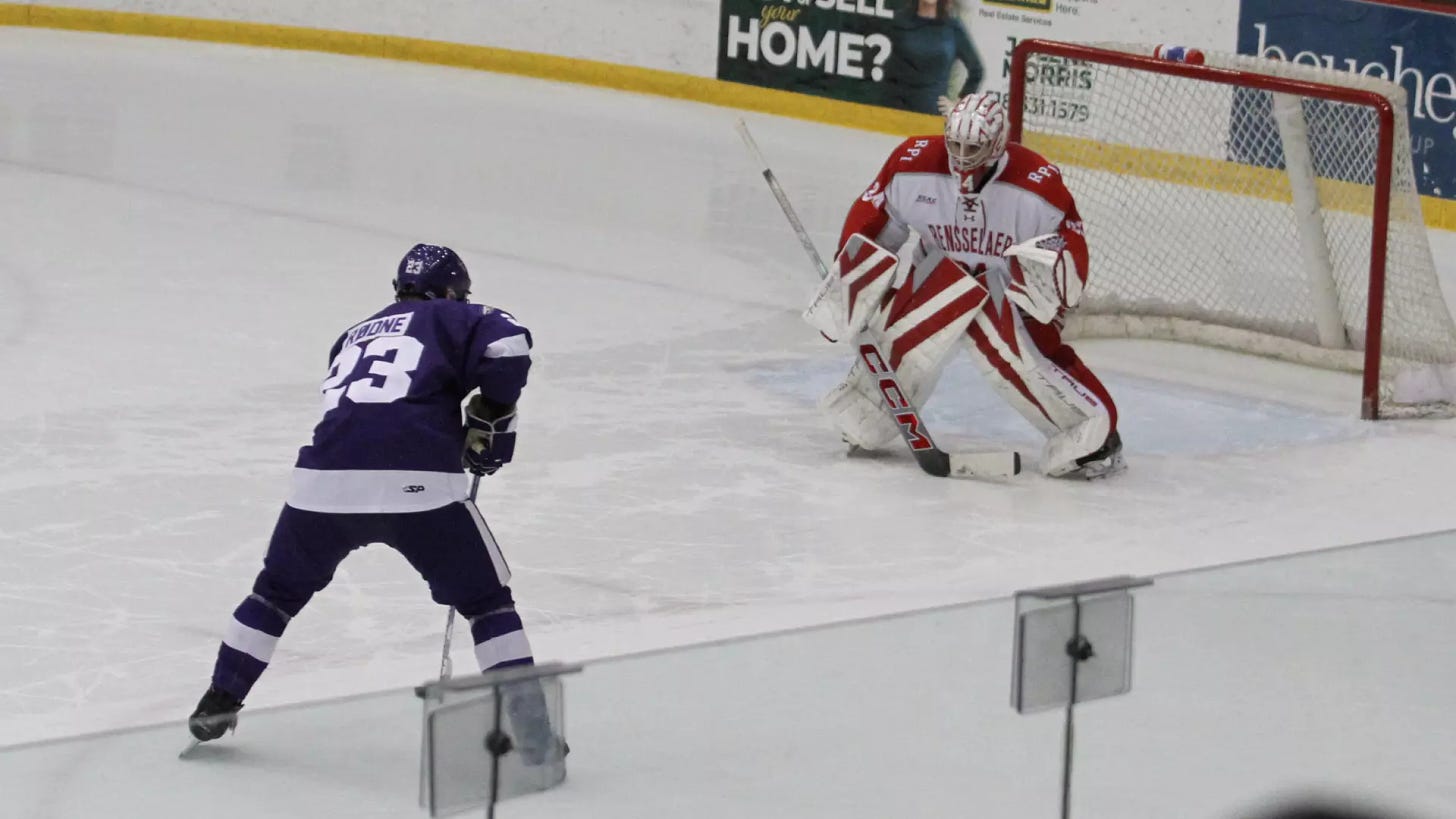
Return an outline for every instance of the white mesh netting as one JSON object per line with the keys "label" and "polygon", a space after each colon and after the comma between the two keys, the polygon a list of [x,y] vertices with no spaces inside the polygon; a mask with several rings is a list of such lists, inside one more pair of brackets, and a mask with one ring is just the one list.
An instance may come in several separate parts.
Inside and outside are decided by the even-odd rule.
{"label": "white mesh netting", "polygon": [[[1361,372],[1366,338],[1377,139],[1377,114],[1372,107],[1280,94],[1143,70],[1033,53],[1027,64],[1022,141],[1060,165],[1083,218],[1091,253],[1091,279],[1082,304],[1069,321],[1068,334],[1173,338],[1283,358],[1321,367]],[[1205,53],[1206,65],[1375,91],[1391,99],[1397,112],[1380,372],[1380,415],[1450,414],[1456,370],[1456,331],[1435,274],[1413,175],[1404,93],[1400,86],[1379,79],[1238,55]],[[1152,45],[1096,44],[1100,48],[1152,56]]]}

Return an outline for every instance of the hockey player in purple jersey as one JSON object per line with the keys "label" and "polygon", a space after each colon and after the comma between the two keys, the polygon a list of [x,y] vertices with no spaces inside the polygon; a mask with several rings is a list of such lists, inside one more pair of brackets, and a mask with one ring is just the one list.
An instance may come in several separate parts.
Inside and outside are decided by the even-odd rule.
{"label": "hockey player in purple jersey", "polygon": [[[290,488],[251,594],[237,607],[224,635],[209,688],[188,723],[197,741],[214,740],[235,726],[239,709],[264,669],[290,620],[331,580],[338,564],[354,549],[380,541],[398,550],[427,581],[434,601],[455,608],[470,623],[476,657],[482,671],[534,662],[509,586],[509,568],[468,492],[463,467],[477,475],[492,474],[512,459],[516,433],[516,403],[527,380],[532,337],[508,312],[467,302],[472,282],[463,261],[449,248],[419,244],[398,264],[394,303],[346,330],[331,348],[327,375],[322,383],[323,413],[310,444],[300,449]],[[463,421],[460,406],[472,393]]]}

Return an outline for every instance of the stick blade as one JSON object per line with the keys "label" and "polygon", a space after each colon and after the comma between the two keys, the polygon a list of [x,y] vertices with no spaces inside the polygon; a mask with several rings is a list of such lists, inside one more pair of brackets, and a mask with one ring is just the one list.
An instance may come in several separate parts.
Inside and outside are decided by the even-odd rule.
{"label": "stick blade", "polygon": [[1021,472],[1021,460],[1020,453],[1016,451],[989,451],[985,452],[953,453],[945,456],[948,462],[947,472],[949,477],[972,479],[1008,480]]}
{"label": "stick blade", "polygon": [[925,473],[937,477],[949,477],[952,471],[951,457],[940,449],[933,449],[917,450],[913,452],[915,459]]}

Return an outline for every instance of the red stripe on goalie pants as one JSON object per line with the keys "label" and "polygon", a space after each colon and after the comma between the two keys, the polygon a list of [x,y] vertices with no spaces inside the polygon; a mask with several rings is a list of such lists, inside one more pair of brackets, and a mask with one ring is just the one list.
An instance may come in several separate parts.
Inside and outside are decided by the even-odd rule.
{"label": "red stripe on goalie pants", "polygon": [[1110,431],[1117,431],[1118,413],[1116,405],[1107,389],[1080,358],[1072,347],[1062,340],[1059,327],[1054,324],[1040,324],[1029,321],[1024,323],[1029,337],[1038,350],[1049,360],[1081,384],[1101,402],[1109,414]]}
{"label": "red stripe on goalie pants", "polygon": [[1056,423],[1037,399],[1033,396],[1020,376],[989,340],[979,323],[973,323],[968,330],[968,334],[984,357],[996,370],[1001,377],[1010,384],[1056,428]]}
{"label": "red stripe on goalie pants", "polygon": [[893,342],[889,354],[891,368],[897,368],[905,355],[933,335],[948,326],[954,321],[979,308],[988,297],[988,292],[979,286],[958,297],[898,338]]}
{"label": "red stripe on goalie pants", "polygon": [[1020,357],[1024,355],[1021,350],[1018,336],[1016,332],[1015,312],[1017,309],[1009,299],[1003,299],[999,305],[993,305],[990,317],[998,332],[999,337],[1007,346],[1013,355]]}

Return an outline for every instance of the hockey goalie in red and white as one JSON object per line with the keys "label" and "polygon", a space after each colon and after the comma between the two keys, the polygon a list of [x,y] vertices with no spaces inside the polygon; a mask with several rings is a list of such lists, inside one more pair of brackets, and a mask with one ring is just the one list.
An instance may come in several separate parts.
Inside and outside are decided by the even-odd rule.
{"label": "hockey goalie in red and white", "polygon": [[[1123,463],[1115,403],[1103,385],[1060,336],[1061,316],[1078,303],[1088,276],[1088,251],[1076,206],[1056,166],[1028,148],[1007,141],[1007,114],[995,95],[980,93],[961,98],[946,115],[944,135],[911,137],[895,149],[872,184],[853,205],[844,226],[833,271],[805,318],[834,340],[872,333],[912,402],[924,404],[958,341],[964,344],[994,388],[1047,439],[1039,463],[1048,476],[1096,478],[1121,470]],[[899,432],[863,362],[857,362],[845,380],[820,402],[849,444],[873,450],[895,440]],[[897,255],[913,231],[920,236],[904,281],[896,282]]]}

